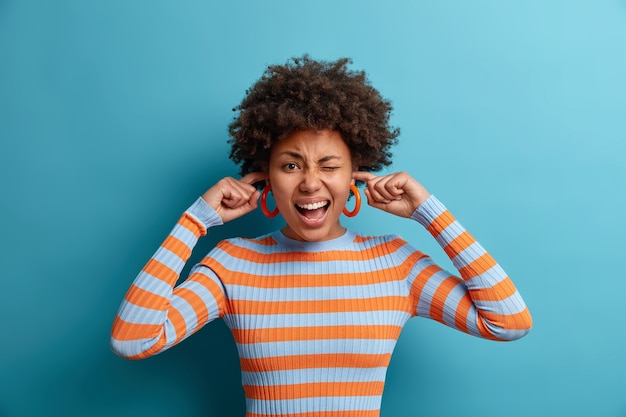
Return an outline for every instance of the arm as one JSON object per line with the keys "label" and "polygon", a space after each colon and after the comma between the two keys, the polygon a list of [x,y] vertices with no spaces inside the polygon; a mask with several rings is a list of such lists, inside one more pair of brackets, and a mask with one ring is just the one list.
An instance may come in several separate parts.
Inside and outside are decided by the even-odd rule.
{"label": "arm", "polygon": [[524,302],[513,283],[501,267],[436,198],[430,195],[424,187],[406,173],[399,173],[378,177],[370,173],[358,172],[353,175],[355,179],[367,182],[366,194],[369,205],[402,217],[412,218],[422,224],[437,240],[460,273],[458,277],[443,270],[428,257],[421,258],[414,266],[409,276],[414,314],[434,319],[444,324],[476,336],[497,340],[515,340],[527,334],[532,325],[532,318]]}
{"label": "arm", "polygon": [[195,266],[186,281],[180,287],[174,288],[182,270],[199,238],[206,235],[208,227],[222,224],[221,219],[202,199],[198,199],[181,217],[168,236],[138,275],[124,297],[113,324],[111,336],[111,348],[117,355],[131,359],[141,359],[158,353],[181,341],[210,321],[220,316],[224,297],[220,281],[207,267]]}
{"label": "arm", "polygon": [[532,325],[532,319],[527,307],[512,281],[501,267],[434,196],[430,197],[416,209],[411,218],[423,225],[439,243],[451,260],[461,277],[454,276],[438,266],[427,256],[416,263],[410,276],[412,296],[416,303],[415,314],[434,319],[442,323],[475,336],[502,341],[514,340],[522,337],[529,332]]}
{"label": "arm", "polygon": [[208,229],[243,215],[255,209],[259,194],[251,184],[264,177],[261,173],[253,173],[239,180],[225,178],[212,187],[183,214],[171,232],[139,274],[127,292],[113,324],[110,345],[115,354],[131,359],[140,359],[157,354],[185,339],[213,319],[222,316],[225,299],[223,287],[219,278],[207,266],[197,265],[191,270],[188,278],[181,285],[175,286],[182,271],[200,237],[206,235]]}

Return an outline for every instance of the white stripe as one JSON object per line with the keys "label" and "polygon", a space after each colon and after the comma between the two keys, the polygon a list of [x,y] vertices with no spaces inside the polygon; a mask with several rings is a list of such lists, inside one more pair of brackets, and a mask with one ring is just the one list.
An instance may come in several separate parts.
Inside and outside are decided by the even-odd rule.
{"label": "white stripe", "polygon": [[172,307],[178,311],[182,316],[185,323],[186,329],[185,338],[191,335],[197,326],[197,317],[195,311],[190,303],[189,303],[183,298],[179,296],[173,295],[172,298]]}
{"label": "white stripe", "polygon": [[457,284],[455,285],[446,298],[444,303],[443,314],[443,320],[445,324],[451,327],[456,328],[455,321],[457,308],[459,303],[465,294],[467,294],[467,290],[462,281]]}
{"label": "white stripe", "polygon": [[403,297],[408,295],[408,289],[403,281],[393,281],[367,285],[316,287],[272,288],[263,288],[239,285],[229,285],[230,300],[252,301],[267,300],[294,301],[307,301],[330,300],[353,299],[373,298],[381,296],[398,296]]}
{"label": "white stripe", "polygon": [[[369,259],[345,260],[330,260],[322,262],[318,260],[309,262],[292,260],[283,262],[263,263],[256,263],[249,259],[243,260],[232,256],[219,248],[217,248],[209,254],[222,265],[228,265],[228,271],[235,273],[251,273],[251,267],[253,267],[255,276],[274,277],[278,274],[281,275],[306,275],[315,274],[322,275],[337,271],[350,271],[351,275],[366,272],[376,272],[399,266],[406,259],[394,253],[386,253],[382,256]],[[372,269],[368,269],[375,266],[378,268]]]}
{"label": "white stripe", "polygon": [[110,342],[110,346],[113,351],[118,355],[124,357],[129,357],[137,355],[143,353],[152,347],[158,339],[158,335],[157,337],[149,339],[124,340],[119,340],[111,338]]}
{"label": "white stripe", "polygon": [[171,235],[184,243],[190,250],[194,246],[198,239],[196,235],[188,229],[179,224],[172,230]]}
{"label": "white stripe", "polygon": [[458,270],[468,265],[472,262],[476,260],[487,253],[485,249],[477,242],[473,243],[460,252],[452,260],[454,265]]}
{"label": "white stripe", "polygon": [[491,268],[487,270],[481,274],[464,281],[468,289],[474,290],[487,289],[491,288],[498,284],[504,280],[508,277],[505,271],[501,268],[498,263]]}
{"label": "white stripe", "polygon": [[377,367],[375,368],[315,368],[288,370],[253,372],[242,372],[242,384],[246,385],[265,386],[295,384],[334,382],[384,382],[387,369],[386,367]]}
{"label": "white stripe", "polygon": [[172,287],[163,281],[146,272],[141,272],[138,277],[133,284],[139,288],[146,291],[163,297],[168,298],[172,291]]}
{"label": "white stripe", "polygon": [[521,312],[525,309],[525,305],[522,301],[520,296],[517,291],[509,297],[499,301],[474,301],[474,303],[477,307],[479,309],[486,312],[504,315],[512,314],[516,314]]}
{"label": "white stripe", "polygon": [[390,325],[403,326],[410,317],[410,314],[404,311],[396,310],[379,310],[375,311],[351,312],[318,313],[302,314],[261,314],[257,315],[231,314],[226,317],[231,328],[238,329],[264,329],[282,327],[307,327],[337,325]]}
{"label": "white stripe", "polygon": [[435,238],[438,243],[443,247],[447,246],[450,242],[466,231],[456,220],[450,224]]}
{"label": "white stripe", "polygon": [[120,308],[118,312],[118,315],[123,321],[135,324],[158,325],[162,324],[166,313],[165,311],[157,310],[139,306],[127,301],[125,301]]}
{"label": "white stripe", "polygon": [[275,410],[285,410],[291,412],[317,412],[379,410],[382,396],[358,396],[350,397],[342,396],[340,397],[316,397],[281,400],[264,400],[246,399],[247,411],[254,414],[260,414],[275,415]]}
{"label": "white stripe", "polygon": [[[186,281],[176,289],[186,289],[191,291],[199,297],[202,301],[208,311],[209,320],[219,317],[219,306],[216,299],[210,291],[203,285],[196,281]],[[215,281],[211,276],[207,276],[208,279]]]}
{"label": "white stripe", "polygon": [[157,261],[172,270],[179,274],[186,262],[173,252],[163,247],[160,247],[155,254],[152,259]]}
{"label": "white stripe", "polygon": [[447,279],[450,275],[446,270],[440,270],[431,276],[425,284],[421,292],[420,297],[417,308],[417,315],[424,317],[430,317],[431,303],[433,299],[433,296],[441,284],[443,280]]}
{"label": "white stripe", "polygon": [[252,359],[300,355],[341,354],[357,354],[376,355],[391,354],[397,341],[393,339],[331,339],[329,340],[305,340],[274,342],[243,344],[237,344],[240,358]]}

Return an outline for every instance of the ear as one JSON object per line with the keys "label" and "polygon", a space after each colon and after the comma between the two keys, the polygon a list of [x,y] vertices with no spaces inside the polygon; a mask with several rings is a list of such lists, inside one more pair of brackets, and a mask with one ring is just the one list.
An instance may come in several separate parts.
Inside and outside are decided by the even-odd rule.
{"label": "ear", "polygon": [[356,160],[355,162],[353,159],[352,164],[352,172],[351,185],[355,185],[356,184],[356,180],[354,178],[354,173],[358,172],[359,170],[359,165]]}
{"label": "ear", "polygon": [[356,183],[354,176],[355,173],[359,172],[359,165],[355,162],[353,160],[352,169],[351,181],[350,183],[351,185],[355,185]]}

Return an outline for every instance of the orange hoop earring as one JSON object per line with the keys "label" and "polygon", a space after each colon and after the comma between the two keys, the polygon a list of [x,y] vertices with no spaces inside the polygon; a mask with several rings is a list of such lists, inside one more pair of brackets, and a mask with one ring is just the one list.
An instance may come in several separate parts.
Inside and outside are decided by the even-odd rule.
{"label": "orange hoop earring", "polygon": [[268,210],[267,205],[267,194],[271,191],[271,187],[270,185],[266,185],[261,195],[261,208],[264,215],[270,218],[272,218],[276,216],[279,212],[278,207],[277,207],[271,212]]}
{"label": "orange hoop earring", "polygon": [[350,184],[350,189],[354,195],[356,199],[355,206],[353,210],[352,211],[348,211],[346,207],[344,207],[343,212],[347,217],[353,217],[357,215],[360,209],[361,203],[361,196],[359,191],[356,185],[352,184],[351,186]]}

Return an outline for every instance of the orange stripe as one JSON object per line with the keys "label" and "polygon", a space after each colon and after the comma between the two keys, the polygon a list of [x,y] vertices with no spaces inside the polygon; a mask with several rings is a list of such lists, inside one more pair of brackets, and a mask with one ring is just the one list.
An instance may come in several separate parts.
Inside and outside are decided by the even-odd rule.
{"label": "orange stripe", "polygon": [[161,351],[165,345],[166,339],[165,332],[163,332],[158,340],[152,347],[145,351],[133,356],[129,356],[128,359],[134,360],[143,359],[154,355]]}
{"label": "orange stripe", "polygon": [[162,247],[172,252],[177,255],[181,259],[186,261],[190,257],[191,253],[191,249],[183,242],[170,234],[165,240],[162,245]]}
{"label": "orange stripe", "polygon": [[[263,329],[231,329],[236,343],[244,344],[251,343],[268,342],[291,341],[314,340],[349,339],[371,339],[375,340],[394,339],[398,338],[402,328],[398,326],[386,325],[344,325],[340,326],[322,326],[300,327],[273,328]],[[261,336],[262,340],[258,340]]]}
{"label": "orange stripe", "polygon": [[253,273],[240,272],[234,273],[223,266],[214,259],[207,257],[200,262],[215,272],[225,284],[243,285],[261,288],[283,288],[335,286],[366,285],[394,281],[400,281],[404,279],[407,271],[419,258],[426,255],[417,252],[415,256],[407,258],[402,264],[392,268],[376,271],[358,273],[322,274],[303,274],[293,275],[289,274],[273,276],[263,276]]}
{"label": "orange stripe", "polygon": [[438,321],[443,322],[443,312],[444,306],[446,299],[449,294],[453,289],[461,281],[458,277],[449,276],[440,283],[433,296],[431,302],[431,307],[429,313],[430,317]]}
{"label": "orange stripe", "polygon": [[479,301],[500,301],[505,299],[511,296],[516,292],[516,288],[512,282],[509,277],[505,277],[502,281],[491,287],[487,288],[482,288],[474,289],[470,290],[471,295],[474,300]]}
{"label": "orange stripe", "polygon": [[375,236],[364,236],[356,235],[353,241],[356,243],[362,243],[370,240],[375,238]]}
{"label": "orange stripe", "polygon": [[129,302],[140,307],[163,311],[166,310],[170,302],[169,299],[143,289],[132,284],[124,298]]}
{"label": "orange stripe", "polygon": [[418,274],[413,282],[412,287],[411,294],[413,294],[413,302],[411,314],[416,314],[417,305],[418,305],[421,293],[427,281],[436,273],[443,269],[437,265],[433,264],[425,268]]}
{"label": "orange stripe", "polygon": [[500,340],[492,334],[483,321],[479,317],[476,324],[480,334],[483,338],[491,340]]}
{"label": "orange stripe", "polygon": [[246,398],[253,399],[268,400],[266,401],[276,400],[299,399],[317,397],[361,396],[365,395],[372,396],[382,395],[384,387],[384,382],[380,381],[374,381],[370,382],[331,382],[307,383],[288,385],[274,385],[270,387],[264,386],[243,385]]}
{"label": "orange stripe", "polygon": [[116,316],[111,333],[113,338],[120,341],[130,341],[140,339],[148,339],[157,336],[162,330],[162,325],[158,324],[138,324],[125,321],[118,316]]}
{"label": "orange stripe", "polygon": [[185,300],[186,302],[190,304],[194,311],[198,324],[204,324],[208,319],[208,310],[205,304],[200,296],[193,291],[187,288],[178,288],[174,290],[174,295],[178,296]]}
{"label": "orange stripe", "polygon": [[224,305],[224,301],[225,297],[222,288],[212,279],[204,274],[200,272],[196,272],[188,277],[187,281],[192,281],[197,283],[201,285],[208,290],[216,301],[219,307],[220,315],[223,313]]}
{"label": "orange stripe", "polygon": [[470,311],[474,305],[472,299],[469,294],[465,294],[460,300],[455,313],[455,327],[459,330],[468,333],[467,320],[468,315]]}
{"label": "orange stripe", "polygon": [[268,246],[276,245],[277,243],[274,239],[273,237],[269,236],[266,237],[261,239],[254,239],[244,238],[242,239],[257,244],[261,245]]}
{"label": "orange stripe", "polygon": [[487,253],[486,253],[481,256],[466,266],[460,269],[459,271],[465,280],[470,279],[485,272],[490,269],[497,265],[496,261]]}
{"label": "orange stripe", "polygon": [[475,243],[475,239],[468,233],[470,232],[465,231],[448,243],[444,249],[445,252],[451,259],[455,257],[461,252],[474,243]]}
{"label": "orange stripe", "polygon": [[522,311],[522,312],[514,315],[513,318],[515,321],[514,328],[525,329],[531,329],[533,325],[533,320],[531,315],[527,307]]}
{"label": "orange stripe", "polygon": [[175,330],[176,334],[176,342],[180,341],[185,335],[187,330],[187,327],[185,322],[184,317],[178,310],[173,307],[172,306],[168,312],[168,318],[172,324]]}
{"label": "orange stripe", "polygon": [[429,257],[429,256],[419,251],[414,251],[399,267],[403,272],[402,276],[404,280],[410,271],[420,259]]}
{"label": "orange stripe", "polygon": [[[355,411],[323,411],[300,413],[280,414],[281,417],[380,417],[380,410],[357,410]],[[250,413],[246,413],[246,417],[269,417],[274,415],[262,414]]]}
{"label": "orange stripe", "polygon": [[427,228],[428,232],[429,231],[435,238],[451,224],[455,221],[455,219],[450,212],[446,210],[442,213],[435,219],[433,221]]}
{"label": "orange stripe", "polygon": [[532,321],[528,309],[526,308],[521,312],[513,314],[504,315],[481,311],[481,316],[483,317],[491,323],[497,326],[510,330],[524,330],[529,329],[532,325]]}
{"label": "orange stripe", "polygon": [[183,227],[187,229],[197,237],[205,235],[206,231],[205,227],[194,218],[185,212],[182,217],[179,219],[178,224]]}
{"label": "orange stripe", "polygon": [[385,310],[408,311],[409,306],[406,298],[397,296],[388,296],[384,297],[379,297],[363,299],[350,299],[307,301],[265,301],[243,300],[230,300],[229,303],[232,311],[242,314],[265,314],[269,315],[278,314],[296,314],[319,313],[346,312],[356,312],[371,311],[373,306],[379,310]]}
{"label": "orange stripe", "polygon": [[[273,252],[265,254],[246,248],[235,245],[228,241],[223,241],[218,244],[218,247],[233,257],[239,259],[247,261],[251,259],[255,259],[255,263],[262,264],[291,263],[294,261],[294,254],[297,254],[297,258],[304,262],[308,260],[320,260],[320,254],[313,252],[299,252],[279,253]],[[389,242],[384,242],[373,247],[362,250],[349,251],[347,250],[334,250],[322,252],[324,259],[335,261],[360,261],[364,259],[374,259],[378,257],[382,254],[388,255],[391,248],[391,253],[407,243],[401,239],[397,238]]]}
{"label": "orange stripe", "polygon": [[143,271],[169,284],[170,285],[174,285],[178,278],[178,274],[173,270],[166,265],[154,259],[150,259],[146,265],[144,266]]}
{"label": "orange stripe", "polygon": [[256,372],[268,370],[276,371],[281,370],[288,370],[314,368],[343,368],[376,367],[383,367],[388,365],[391,358],[391,354],[348,354],[331,353],[327,354],[299,355],[275,357],[255,358],[251,359],[247,358],[240,358],[241,370],[249,372]]}

